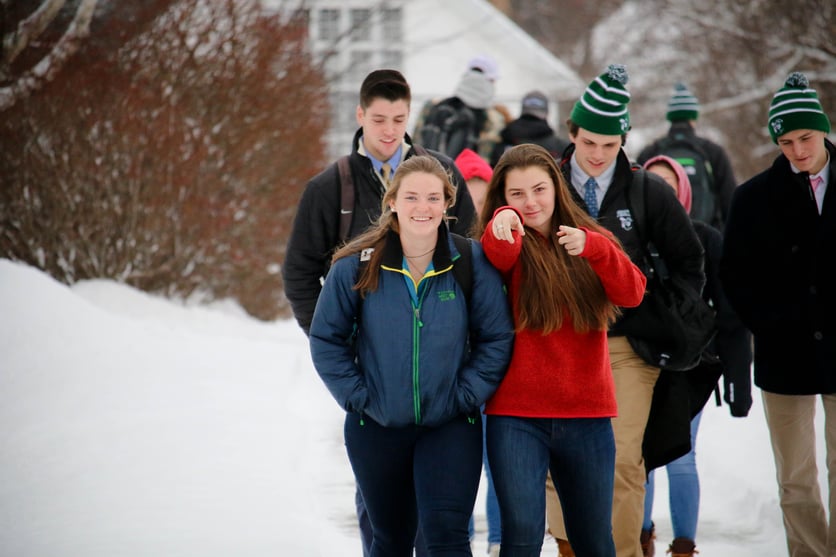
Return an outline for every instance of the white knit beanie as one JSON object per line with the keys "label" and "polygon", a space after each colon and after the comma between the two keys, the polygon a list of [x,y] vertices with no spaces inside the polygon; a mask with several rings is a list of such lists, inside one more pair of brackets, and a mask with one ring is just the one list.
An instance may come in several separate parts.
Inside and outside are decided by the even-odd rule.
{"label": "white knit beanie", "polygon": [[494,95],[494,85],[483,72],[471,70],[465,73],[461,79],[454,93],[454,95],[471,108],[480,109],[485,109],[491,106]]}

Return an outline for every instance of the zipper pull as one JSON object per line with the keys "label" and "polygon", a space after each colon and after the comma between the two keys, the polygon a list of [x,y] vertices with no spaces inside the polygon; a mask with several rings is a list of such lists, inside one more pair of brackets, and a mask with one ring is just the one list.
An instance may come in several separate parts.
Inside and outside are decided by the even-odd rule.
{"label": "zipper pull", "polygon": [[418,327],[423,327],[423,324],[420,317],[420,309],[416,307],[413,309],[415,318],[418,322]]}

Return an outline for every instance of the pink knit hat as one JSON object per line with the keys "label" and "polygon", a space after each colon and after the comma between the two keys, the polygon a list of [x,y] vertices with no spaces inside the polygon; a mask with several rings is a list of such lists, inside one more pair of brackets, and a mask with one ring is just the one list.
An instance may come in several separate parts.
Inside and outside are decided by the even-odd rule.
{"label": "pink knit hat", "polygon": [[489,164],[474,151],[466,148],[455,158],[455,163],[466,181],[474,177],[478,177],[487,182],[491,181],[493,171]]}
{"label": "pink knit hat", "polygon": [[645,162],[642,168],[647,169],[651,166],[658,163],[662,163],[667,165],[673,170],[676,175],[678,184],[677,191],[677,198],[685,209],[687,213],[690,213],[692,201],[692,193],[690,181],[685,170],[682,165],[672,158],[664,155],[659,155],[652,158]]}

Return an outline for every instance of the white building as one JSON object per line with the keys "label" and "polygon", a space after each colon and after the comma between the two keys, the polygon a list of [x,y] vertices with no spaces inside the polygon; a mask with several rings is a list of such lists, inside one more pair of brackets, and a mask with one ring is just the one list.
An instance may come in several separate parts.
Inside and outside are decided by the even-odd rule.
{"label": "white building", "polygon": [[[347,152],[356,128],[355,112],[361,80],[372,70],[386,67],[401,70],[410,83],[413,95],[411,130],[416,116],[427,99],[451,96],[471,57],[482,54],[494,57],[499,67],[499,78],[496,83],[496,102],[505,104],[514,115],[518,115],[520,101],[526,92],[537,88],[552,99],[550,119],[555,128],[558,121],[557,102],[577,98],[582,92],[585,85],[574,71],[544,48],[486,0],[305,0],[301,6],[307,12],[312,49],[318,60],[324,61],[331,88],[333,123],[328,139],[330,155],[335,157]],[[262,0],[266,5],[289,4],[280,0]]]}

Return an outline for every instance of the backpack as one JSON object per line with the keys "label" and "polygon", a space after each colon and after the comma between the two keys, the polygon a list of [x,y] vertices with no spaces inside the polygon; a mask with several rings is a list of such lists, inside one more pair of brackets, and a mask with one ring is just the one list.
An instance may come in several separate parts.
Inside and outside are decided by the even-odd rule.
{"label": "backpack", "polygon": [[692,201],[690,216],[695,219],[708,223],[712,223],[719,208],[716,199],[715,181],[711,164],[704,150],[695,141],[680,133],[676,133],[671,136],[667,136],[657,141],[656,145],[655,154],[669,156],[683,166],[689,179],[692,192]]}
{"label": "backpack", "polygon": [[[339,234],[341,241],[347,241],[352,219],[354,206],[355,190],[354,183],[349,164],[349,155],[340,158],[337,162],[341,192],[340,230]],[[455,279],[464,293],[465,299],[469,306],[472,289],[472,276],[473,272],[471,239],[451,233],[454,244],[460,255],[453,263],[453,274]],[[427,151],[422,146],[412,145],[416,155],[428,155]]]}
{"label": "backpack", "polygon": [[465,148],[476,150],[478,141],[476,130],[476,116],[474,111],[455,98],[449,98],[438,103],[430,109],[421,128],[419,141],[425,148],[435,150],[443,153],[454,159]]}
{"label": "backpack", "polygon": [[651,239],[645,235],[648,229],[646,210],[647,200],[646,171],[639,167],[633,167],[633,177],[627,193],[627,202],[643,251],[643,266],[647,271],[647,294],[642,304],[644,320],[641,327],[627,334],[627,338],[634,351],[646,362],[656,367],[676,371],[685,371],[697,366],[716,333],[714,310],[705,302],[700,293],[689,284],[671,275]]}

